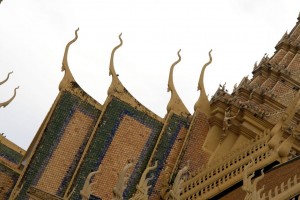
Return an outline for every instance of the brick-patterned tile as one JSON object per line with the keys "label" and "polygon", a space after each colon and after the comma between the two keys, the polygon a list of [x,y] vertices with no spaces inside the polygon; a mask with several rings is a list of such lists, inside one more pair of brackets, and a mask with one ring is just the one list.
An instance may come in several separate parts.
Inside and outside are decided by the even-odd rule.
{"label": "brick-patterned tile", "polygon": [[288,52],[282,49],[279,50],[279,51],[275,53],[275,55],[271,58],[270,63],[273,64],[279,64],[279,63],[283,58],[286,54]]}
{"label": "brick-patterned tile", "polygon": [[199,168],[203,165],[207,163],[210,155],[206,152],[202,148],[206,138],[209,128],[208,118],[207,117],[204,113],[198,111],[194,114],[195,119],[193,124],[191,124],[192,127],[190,131],[188,140],[186,145],[183,157],[181,161],[181,168],[185,166],[189,160],[190,163],[190,171],[194,171]]}
{"label": "brick-patterned tile", "polygon": [[[128,160],[135,159],[134,166],[140,156],[141,152],[147,141],[151,132],[151,129],[142,124],[133,118],[127,115],[125,115],[118,128],[115,135],[113,140],[109,147],[101,164],[101,173],[96,175],[95,176],[93,182],[100,183],[93,186],[92,190],[95,191],[94,195],[100,197],[104,200],[108,200],[112,199],[112,193],[113,189],[116,185],[118,177],[118,173],[124,168]],[[133,167],[128,171],[128,175],[132,174]]]}
{"label": "brick-patterned tile", "polygon": [[68,170],[71,166],[76,156],[78,150],[81,146],[89,131],[93,127],[91,127],[93,120],[88,116],[81,112],[77,110],[73,115],[69,123],[64,132],[62,137],[57,146],[37,184],[37,188],[42,190],[51,194],[55,194],[59,188]]}

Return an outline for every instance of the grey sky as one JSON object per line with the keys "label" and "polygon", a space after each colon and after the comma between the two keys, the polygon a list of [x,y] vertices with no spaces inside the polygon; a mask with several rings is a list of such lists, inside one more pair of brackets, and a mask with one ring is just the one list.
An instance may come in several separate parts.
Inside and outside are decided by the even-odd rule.
{"label": "grey sky", "polygon": [[60,70],[65,45],[73,38],[75,29],[80,26],[79,39],[75,44],[71,46],[69,53],[69,64],[72,72],[79,85],[100,103],[104,102],[111,79],[108,75],[108,65],[112,48],[118,44],[118,35],[122,31],[124,43],[123,47],[117,51],[115,58],[115,67],[121,81],[134,97],[151,110],[162,117],[166,114],[166,108],[170,95],[167,91],[167,85],[169,69],[171,65],[177,58],[176,52],[181,49],[182,62],[175,67],[174,78],[176,89],[189,110],[193,113],[193,106],[199,95],[197,84],[201,68],[208,59],[208,50],[213,49],[213,64],[207,68],[205,78],[207,93],[213,95],[219,84],[227,83],[227,88],[231,91],[234,84],[239,82],[243,76],[250,75],[255,61],[260,60],[265,53],[272,55],[274,51],[274,47],[285,31],[289,31],[295,26],[300,8],[299,0],[265,0],[261,1],[239,0],[208,0],[204,1],[178,0],[125,1],[117,0],[104,1],[94,0],[81,1],[77,0],[28,1],[4,0],[0,5],[0,80],[4,79],[7,73],[13,70],[14,74],[8,82],[0,87],[0,102],[4,101],[11,97],[14,87],[20,86],[16,99],[7,107],[0,110],[0,132],[4,132],[8,138],[26,150],[58,93],[58,86],[63,74]]}

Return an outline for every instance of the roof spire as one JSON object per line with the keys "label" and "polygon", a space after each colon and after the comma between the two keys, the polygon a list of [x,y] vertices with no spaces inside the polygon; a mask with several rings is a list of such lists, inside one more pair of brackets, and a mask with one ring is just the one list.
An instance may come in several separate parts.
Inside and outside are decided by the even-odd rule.
{"label": "roof spire", "polygon": [[14,91],[14,95],[8,100],[2,103],[0,103],[0,109],[1,107],[5,107],[11,102],[13,102],[11,101],[15,98],[16,94],[16,90],[20,87],[19,86],[15,88]]}
{"label": "roof spire", "polygon": [[188,110],[183,103],[178,94],[175,88],[173,80],[173,73],[175,65],[179,63],[181,60],[180,51],[182,50],[180,49],[177,54],[178,56],[178,60],[173,63],[170,69],[169,76],[168,84],[168,88],[167,91],[170,92],[171,90],[171,98],[167,106],[167,111],[169,112],[172,110],[178,113],[178,114],[182,114],[189,115],[189,111]]}
{"label": "roof spire", "polygon": [[119,36],[120,44],[115,47],[112,51],[110,60],[109,73],[112,77],[112,82],[108,90],[108,95],[110,95],[116,92],[120,93],[124,91],[124,87],[118,78],[118,74],[116,74],[114,66],[114,55],[117,49],[121,47],[123,43],[123,41],[121,37],[122,36],[122,32]]}
{"label": "roof spire", "polygon": [[207,66],[212,63],[212,58],[211,54],[212,50],[210,50],[209,53],[209,59],[210,59],[202,68],[198,84],[198,92],[199,90],[201,91],[200,96],[194,107],[195,112],[198,109],[203,112],[208,116],[210,116],[210,106],[208,98],[205,91],[204,82],[204,73]]}
{"label": "roof spire", "polygon": [[75,80],[70,70],[68,63],[68,53],[70,45],[74,43],[78,38],[78,34],[76,33],[79,31],[79,27],[75,32],[75,38],[68,43],[65,48],[64,57],[63,56],[62,66],[61,70],[66,72],[65,73],[64,76],[59,86],[59,90],[63,90],[61,89],[66,88],[73,82],[75,82]]}
{"label": "roof spire", "polygon": [[0,84],[1,85],[5,83],[9,78],[10,74],[14,73],[12,72],[14,71],[10,72],[9,72],[5,80],[1,81]]}

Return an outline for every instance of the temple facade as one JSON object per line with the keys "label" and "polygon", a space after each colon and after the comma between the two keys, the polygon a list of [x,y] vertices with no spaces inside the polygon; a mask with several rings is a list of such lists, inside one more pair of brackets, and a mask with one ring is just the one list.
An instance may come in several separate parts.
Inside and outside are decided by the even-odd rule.
{"label": "temple facade", "polygon": [[[171,94],[166,114],[163,119],[144,106],[130,94],[119,79],[114,64],[114,57],[123,42],[120,34],[119,39],[120,43],[112,50],[109,69],[112,80],[104,103],[99,103],[81,88],[72,75],[68,62],[68,50],[77,39],[79,30],[75,30],[75,37],[66,46],[62,64],[64,76],[59,85],[59,91],[57,96],[28,149],[25,151],[4,137],[0,135],[0,199],[9,200],[108,200],[112,199],[151,200],[198,200],[215,199],[230,200],[234,199],[249,200],[283,200],[298,199],[300,194],[300,75],[300,14],[296,25],[289,33],[285,33],[275,47],[276,51],[272,56],[264,55],[260,62],[254,65],[252,78],[242,77],[241,82],[235,86],[231,94],[226,90],[225,85],[219,87],[210,101],[205,92],[204,80],[205,69],[213,62],[212,51],[208,53],[208,62],[204,64],[199,78],[198,89],[200,93],[199,98],[195,104],[193,113],[190,113],[177,93],[173,78],[173,72],[177,64],[181,61],[180,50],[178,52],[178,59],[170,67],[168,90]],[[14,97],[1,105],[6,106]]]}

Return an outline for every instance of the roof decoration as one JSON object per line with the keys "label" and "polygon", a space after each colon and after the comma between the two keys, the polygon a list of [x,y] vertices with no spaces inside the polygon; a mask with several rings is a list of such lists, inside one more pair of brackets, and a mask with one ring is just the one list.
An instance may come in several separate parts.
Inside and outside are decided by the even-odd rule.
{"label": "roof decoration", "polygon": [[123,45],[123,41],[121,37],[122,36],[122,32],[119,36],[120,44],[115,47],[112,51],[111,56],[109,70],[109,75],[113,76],[112,77],[112,82],[108,90],[108,95],[111,95],[115,93],[122,93],[125,89],[124,87],[118,78],[118,74],[116,74],[114,66],[114,55],[117,49],[121,47]]}
{"label": "roof decoration", "polygon": [[195,112],[198,108],[201,112],[203,112],[208,116],[210,116],[210,104],[207,96],[205,91],[204,82],[204,73],[207,66],[212,63],[212,58],[211,54],[212,50],[210,50],[209,53],[209,59],[210,59],[202,68],[198,84],[198,92],[199,90],[201,91],[200,96],[194,107]]}
{"label": "roof decoration", "polygon": [[65,72],[64,76],[59,86],[59,90],[61,90],[69,87],[74,83],[76,82],[70,70],[68,63],[68,55],[69,47],[78,39],[78,35],[79,27],[75,32],[75,38],[68,43],[65,48],[64,57],[63,56],[62,66],[61,70]]}
{"label": "roof decoration", "polygon": [[1,81],[0,84],[1,85],[5,83],[9,78],[10,74],[14,73],[12,72],[14,71],[10,72],[9,72],[5,80]]}
{"label": "roof decoration", "polygon": [[181,60],[180,51],[182,50],[179,50],[177,54],[178,56],[178,60],[173,63],[170,69],[169,76],[168,84],[168,88],[167,91],[170,92],[171,92],[171,98],[167,106],[167,111],[170,112],[171,110],[179,114],[190,115],[189,111],[188,110],[183,103],[178,94],[175,88],[173,80],[173,73],[175,65],[179,63]]}
{"label": "roof decoration", "polygon": [[264,169],[261,170],[261,175],[252,182],[252,180],[255,174],[253,171],[251,175],[249,175],[248,168],[253,166],[254,162],[253,157],[249,164],[246,165],[243,174],[243,184],[242,188],[246,193],[245,200],[255,200],[259,199],[261,195],[260,195],[263,190],[264,190],[264,186],[258,190],[257,187],[257,185],[260,180],[264,178],[264,173],[263,171]]}
{"label": "roof decoration", "polygon": [[153,166],[148,166],[143,173],[140,179],[140,181],[138,185],[136,187],[137,191],[136,192],[130,200],[145,200],[149,199],[148,194],[148,192],[151,187],[151,185],[148,185],[149,181],[153,179],[154,178],[153,174],[149,177],[147,179],[149,172],[157,168],[158,164],[158,163],[156,160],[155,163]]}
{"label": "roof decoration", "polygon": [[127,186],[127,182],[129,178],[129,175],[127,174],[129,169],[133,167],[133,162],[128,162],[119,174],[118,176],[118,180],[115,187],[113,189],[113,196],[112,200],[123,200],[123,193]]}
{"label": "roof decoration", "polygon": [[[11,102],[12,102],[16,95],[16,91],[19,87],[19,86],[15,88],[14,91],[14,95],[8,100],[4,102],[0,103],[0,109],[1,107],[5,107]],[[5,80],[4,80],[0,82],[0,85],[4,84],[9,78],[10,74],[14,73],[12,72],[14,71],[10,72],[9,72]]]}
{"label": "roof decoration", "polygon": [[12,102],[16,95],[16,91],[19,87],[19,86],[15,88],[14,91],[14,95],[8,100],[2,103],[0,103],[0,109],[1,107],[5,107],[11,102]]}
{"label": "roof decoration", "polygon": [[89,196],[94,192],[91,189],[93,185],[97,184],[97,182],[90,183],[93,176],[99,173],[100,173],[100,169],[99,167],[98,171],[91,172],[87,177],[85,181],[84,185],[81,191],[80,190],[80,194],[83,200],[87,200],[91,197]]}

